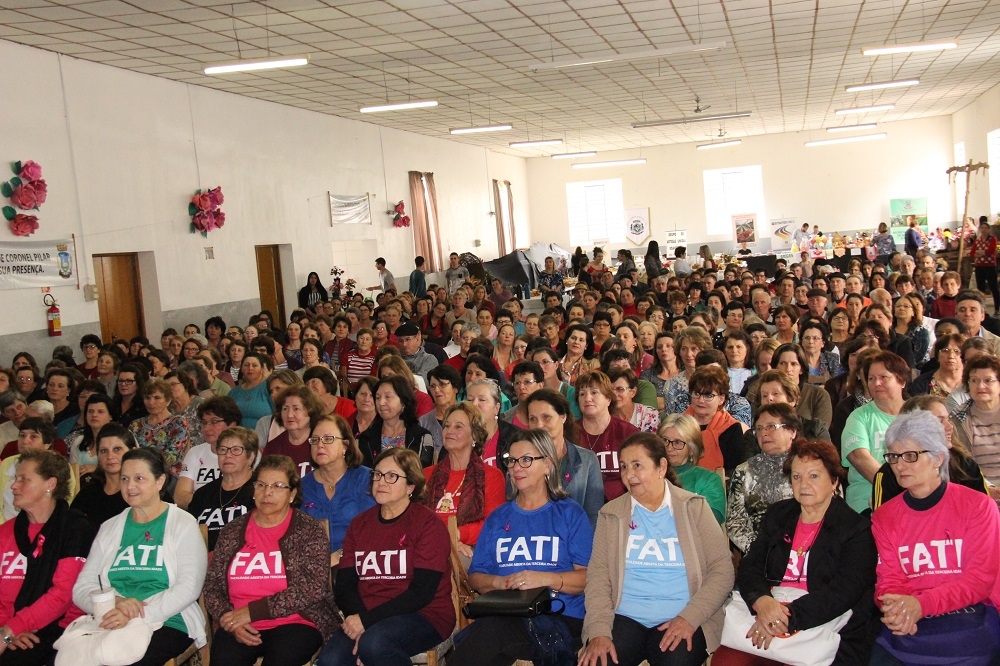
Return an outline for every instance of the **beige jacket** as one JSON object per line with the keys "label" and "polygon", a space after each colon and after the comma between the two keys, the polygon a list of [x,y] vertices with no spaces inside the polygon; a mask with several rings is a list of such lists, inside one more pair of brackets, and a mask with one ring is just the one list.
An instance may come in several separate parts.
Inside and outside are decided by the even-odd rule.
{"label": "beige jacket", "polygon": [[[701,627],[710,653],[719,647],[724,618],[723,604],[732,591],[735,577],[727,540],[704,497],[668,484],[689,584],[690,601],[679,615],[696,628]],[[627,493],[604,505],[598,516],[593,551],[588,568],[585,595],[586,613],[583,630],[584,645],[591,638],[601,636],[611,637],[615,613],[621,601],[625,564],[624,557],[632,511],[631,495]]]}

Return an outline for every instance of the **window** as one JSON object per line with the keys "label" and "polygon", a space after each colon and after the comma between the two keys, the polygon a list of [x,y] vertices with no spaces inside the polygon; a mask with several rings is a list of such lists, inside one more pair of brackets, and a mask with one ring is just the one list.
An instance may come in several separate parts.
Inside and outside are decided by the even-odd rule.
{"label": "window", "polygon": [[[961,220],[963,213],[965,201],[965,195],[967,176],[964,172],[956,172],[953,179],[954,189],[955,211],[955,220]],[[966,151],[964,142],[959,142],[954,144],[954,165],[961,166],[967,164]]]}
{"label": "window", "polygon": [[710,236],[733,236],[734,232],[732,215],[755,213],[757,221],[768,220],[765,214],[762,175],[762,171],[759,165],[748,166],[704,171],[704,180],[706,215],[706,233]]}
{"label": "window", "polygon": [[987,162],[995,166],[987,170],[990,199],[990,213],[991,223],[996,221],[996,216],[1000,214],[1000,128],[987,133]]}
{"label": "window", "polygon": [[567,183],[567,205],[569,222],[570,244],[576,246],[588,246],[600,243],[619,243],[625,241],[624,208],[621,179],[608,179],[610,180]]}

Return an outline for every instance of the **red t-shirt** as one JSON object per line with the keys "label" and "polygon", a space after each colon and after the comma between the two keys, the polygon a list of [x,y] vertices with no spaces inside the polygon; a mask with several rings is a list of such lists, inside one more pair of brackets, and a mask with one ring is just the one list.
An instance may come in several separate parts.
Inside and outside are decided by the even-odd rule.
{"label": "red t-shirt", "polygon": [[[246,543],[235,554],[228,568],[228,585],[230,601],[235,609],[243,608],[251,602],[287,590],[287,579],[279,542],[288,530],[293,512],[289,511],[281,524],[268,528],[260,527],[252,517],[248,521],[245,535]],[[316,625],[296,613],[289,616],[250,622],[253,629],[266,630],[289,624],[303,624],[315,627]]]}
{"label": "red t-shirt", "polygon": [[[459,537],[461,542],[470,545],[475,545],[486,518],[499,506],[506,502],[506,480],[501,470],[486,465],[485,473],[484,520],[459,526]],[[436,512],[446,525],[449,516],[457,514],[462,492],[462,485],[465,478],[466,470],[452,470],[443,496],[434,508]],[[432,466],[424,470],[427,478],[431,477],[436,466]]]}
{"label": "red t-shirt", "polygon": [[621,442],[630,436],[640,432],[638,428],[620,418],[612,416],[610,424],[601,435],[590,435],[584,428],[582,422],[578,424],[579,432],[579,445],[593,451],[597,456],[603,479],[606,499],[610,501],[624,494],[626,490],[621,480],[617,450]]}
{"label": "red t-shirt", "polygon": [[339,396],[336,405],[334,409],[334,413],[339,415],[346,419],[353,430],[355,423],[355,416],[357,412],[356,405],[353,400]]}
{"label": "red t-shirt", "polygon": [[[0,454],[0,461],[17,454],[19,454],[18,445],[18,440],[15,439],[7,443]],[[67,446],[63,440],[57,437],[52,444],[51,450],[65,457],[69,457]]]}
{"label": "red t-shirt", "polygon": [[415,390],[417,416],[421,417],[429,413],[435,409],[433,399],[425,392],[419,390]]}
{"label": "red t-shirt", "polygon": [[300,478],[306,475],[312,468],[312,463],[310,445],[306,442],[300,445],[294,445],[290,442],[288,432],[283,431],[267,443],[263,454],[268,455],[285,455],[291,458],[295,462],[299,469],[299,474]]}
{"label": "red t-shirt", "polygon": [[433,599],[418,612],[429,621],[441,637],[450,635],[455,625],[456,618],[451,599],[450,553],[450,537],[444,524],[430,508],[421,504],[411,503],[401,515],[390,521],[383,521],[380,516],[380,505],[362,512],[351,522],[344,539],[340,568],[354,568],[358,577],[358,592],[366,608],[370,610],[397,597],[409,589],[415,568],[441,572],[441,580]]}

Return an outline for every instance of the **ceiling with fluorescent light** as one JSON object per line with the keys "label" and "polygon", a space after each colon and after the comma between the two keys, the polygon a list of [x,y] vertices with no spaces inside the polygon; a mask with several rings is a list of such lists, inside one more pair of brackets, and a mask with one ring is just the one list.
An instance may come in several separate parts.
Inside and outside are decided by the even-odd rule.
{"label": "ceiling with fluorescent light", "polygon": [[[0,0],[0,38],[116,67],[306,109],[485,147],[525,157],[589,150],[633,149],[653,145],[705,141],[720,134],[720,121],[633,130],[630,123],[693,116],[696,95],[708,114],[750,109],[752,117],[724,121],[725,139],[804,130],[808,140],[829,137],[821,128],[864,122],[882,122],[955,113],[1000,81],[1000,0],[770,0],[282,0],[251,2],[208,0]],[[552,70],[529,71],[531,63],[660,49],[721,40],[728,44],[721,50]],[[208,65],[269,56],[311,54],[311,65],[294,69],[208,77],[201,71]],[[873,57],[862,56],[862,46],[947,39],[958,39],[958,48],[942,52]],[[360,115],[359,108],[387,102],[436,98],[437,108]],[[847,85],[919,77],[920,86],[846,94]],[[511,122],[513,131],[449,136],[448,128]],[[843,117],[834,114],[839,108],[895,103],[893,111]],[[564,137],[562,146],[508,148],[508,142]]]}

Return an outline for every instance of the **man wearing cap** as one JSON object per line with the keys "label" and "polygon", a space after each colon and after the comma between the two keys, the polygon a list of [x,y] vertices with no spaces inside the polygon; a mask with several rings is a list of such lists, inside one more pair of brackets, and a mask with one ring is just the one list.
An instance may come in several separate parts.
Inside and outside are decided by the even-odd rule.
{"label": "man wearing cap", "polygon": [[844,274],[840,272],[834,272],[829,277],[829,284],[830,288],[828,296],[828,309],[831,310],[836,307],[843,306],[846,299],[846,278]]}
{"label": "man wearing cap", "polygon": [[439,364],[438,360],[424,349],[422,337],[419,328],[413,323],[408,321],[398,327],[395,332],[403,359],[414,374],[422,376],[426,383],[428,372]]}
{"label": "man wearing cap", "polygon": [[813,318],[826,321],[828,299],[827,292],[819,288],[812,288],[807,293],[807,302],[808,314]]}

